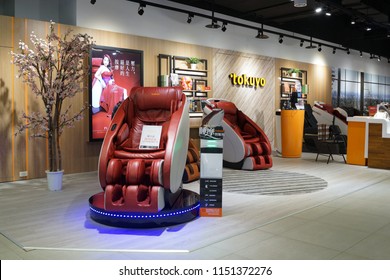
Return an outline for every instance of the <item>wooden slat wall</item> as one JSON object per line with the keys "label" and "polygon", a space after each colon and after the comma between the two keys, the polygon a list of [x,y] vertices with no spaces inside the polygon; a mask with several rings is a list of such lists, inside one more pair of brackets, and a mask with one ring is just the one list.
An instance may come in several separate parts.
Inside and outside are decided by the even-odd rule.
{"label": "wooden slat wall", "polygon": [[12,70],[8,62],[11,59],[9,54],[12,49],[13,44],[12,39],[12,35],[13,19],[10,17],[0,17],[0,181],[9,181],[13,180],[13,173],[12,169],[13,165],[12,160],[13,158],[11,152],[13,150],[12,146],[13,142],[12,125],[13,109]]}
{"label": "wooden slat wall", "polygon": [[[214,82],[213,97],[218,98],[223,98],[233,102],[236,106],[259,125],[268,137],[271,143],[273,143],[274,128],[275,90],[275,63],[274,58],[219,49],[215,51],[214,60],[214,64],[219,66],[214,68]],[[264,87],[257,88],[234,85],[233,86],[229,77],[230,73],[235,73],[239,76],[244,74],[248,77],[264,78],[267,81]]]}

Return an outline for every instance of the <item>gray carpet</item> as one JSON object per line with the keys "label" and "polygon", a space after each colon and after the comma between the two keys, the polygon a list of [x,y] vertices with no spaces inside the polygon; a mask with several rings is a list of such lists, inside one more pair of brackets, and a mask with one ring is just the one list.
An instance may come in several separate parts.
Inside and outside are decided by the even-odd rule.
{"label": "gray carpet", "polygon": [[268,170],[247,171],[241,170],[224,169],[223,176],[223,191],[254,195],[289,195],[294,194],[307,193],[321,190],[327,187],[327,181],[317,177],[299,173],[291,172]]}

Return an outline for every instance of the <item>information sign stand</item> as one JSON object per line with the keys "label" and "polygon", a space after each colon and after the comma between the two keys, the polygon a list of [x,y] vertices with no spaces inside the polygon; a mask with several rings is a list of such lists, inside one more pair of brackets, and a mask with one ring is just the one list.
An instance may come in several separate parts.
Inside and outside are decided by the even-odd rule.
{"label": "information sign stand", "polygon": [[223,139],[224,131],[221,125],[223,119],[224,111],[219,109],[213,109],[213,111],[203,119],[201,128],[199,128],[200,144],[200,216],[207,217],[222,217],[222,183],[223,161]]}

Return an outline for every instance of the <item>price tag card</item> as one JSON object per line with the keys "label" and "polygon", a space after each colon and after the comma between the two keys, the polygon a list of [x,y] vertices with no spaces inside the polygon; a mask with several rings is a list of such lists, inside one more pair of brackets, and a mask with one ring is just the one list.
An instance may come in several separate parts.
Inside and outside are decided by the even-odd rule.
{"label": "price tag card", "polygon": [[142,149],[158,149],[159,147],[162,129],[162,126],[144,125],[142,131],[140,143],[139,148]]}

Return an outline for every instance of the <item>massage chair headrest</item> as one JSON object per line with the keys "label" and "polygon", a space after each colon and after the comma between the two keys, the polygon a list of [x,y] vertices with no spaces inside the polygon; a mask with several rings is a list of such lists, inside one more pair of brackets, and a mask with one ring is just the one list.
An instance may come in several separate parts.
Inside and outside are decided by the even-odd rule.
{"label": "massage chair headrest", "polygon": [[234,103],[226,101],[219,101],[215,103],[216,107],[224,110],[224,114],[227,115],[236,115],[238,110]]}
{"label": "massage chair headrest", "polygon": [[177,101],[181,100],[181,91],[179,87],[168,87],[164,88],[156,87],[136,87],[132,89],[131,94],[136,108],[143,111],[156,109],[165,110],[171,110],[172,101]]}

